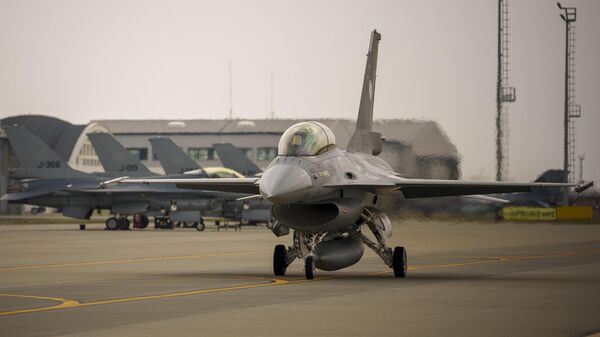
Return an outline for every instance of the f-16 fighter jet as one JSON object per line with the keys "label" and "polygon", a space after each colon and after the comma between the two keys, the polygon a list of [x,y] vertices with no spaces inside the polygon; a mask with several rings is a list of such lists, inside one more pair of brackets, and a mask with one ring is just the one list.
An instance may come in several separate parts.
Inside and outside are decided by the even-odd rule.
{"label": "f-16 fighter jet", "polygon": [[[296,259],[303,260],[306,279],[314,279],[315,269],[332,271],[351,266],[360,260],[366,246],[373,250],[394,273],[396,277],[404,278],[407,274],[407,256],[404,247],[389,248],[385,241],[392,233],[391,223],[385,212],[393,203],[396,198],[423,198],[501,193],[528,192],[535,187],[567,188],[575,185],[558,183],[526,183],[476,182],[449,180],[408,179],[393,171],[389,164],[377,156],[382,150],[382,135],[372,130],[372,125],[378,46],[381,36],[377,31],[372,31],[368,53],[356,129],[345,151],[339,148],[334,133],[326,126],[317,122],[303,122],[293,125],[284,132],[280,139],[277,156],[260,177],[237,179],[206,179],[198,178],[157,180],[153,179],[123,179],[125,183],[172,183],[181,188],[238,192],[247,193],[272,203],[272,213],[278,225],[293,229],[293,242],[288,248],[281,244],[275,247],[273,259],[273,270],[276,275],[284,275],[288,266]],[[371,240],[362,231],[372,231],[375,240]]]}

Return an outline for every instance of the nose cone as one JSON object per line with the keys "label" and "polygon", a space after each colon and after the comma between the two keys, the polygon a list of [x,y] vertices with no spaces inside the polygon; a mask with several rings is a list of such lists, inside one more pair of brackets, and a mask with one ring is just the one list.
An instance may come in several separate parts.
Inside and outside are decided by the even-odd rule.
{"label": "nose cone", "polygon": [[260,192],[265,199],[273,203],[292,203],[302,201],[309,193],[312,182],[310,177],[305,170],[299,167],[291,165],[275,165],[263,173],[259,182]]}

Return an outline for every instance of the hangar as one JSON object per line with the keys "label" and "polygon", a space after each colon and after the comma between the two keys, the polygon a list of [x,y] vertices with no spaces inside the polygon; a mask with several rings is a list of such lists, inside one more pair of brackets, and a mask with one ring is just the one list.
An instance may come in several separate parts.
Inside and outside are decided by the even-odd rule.
{"label": "hangar", "polygon": [[[221,165],[217,154],[211,145],[219,142],[229,142],[240,148],[251,159],[264,169],[276,155],[278,142],[281,135],[288,127],[300,121],[295,119],[212,120],[208,119],[180,120],[95,120],[86,125],[75,125],[57,118],[39,115],[21,115],[0,119],[0,126],[13,125],[25,125],[43,140],[74,168],[86,172],[104,172],[86,134],[96,132],[110,132],[127,148],[154,172],[164,173],[154,155],[148,139],[155,137],[169,137],[201,165],[207,167]],[[460,178],[460,156],[455,146],[439,125],[433,121],[390,119],[373,121],[373,129],[382,133],[385,140],[381,156],[397,171],[408,177],[421,178],[454,179]],[[9,168],[17,165],[0,128],[0,194],[5,194],[9,185]],[[344,148],[348,142],[355,127],[354,121],[342,119],[316,119],[331,128],[336,135],[338,146]],[[5,202],[0,202],[0,214],[18,211],[18,208],[10,208]]]}
{"label": "hangar", "polygon": [[[203,166],[219,166],[220,162],[211,144],[228,141],[238,147],[261,168],[265,168],[276,155],[278,142],[281,135],[288,127],[300,121],[295,119],[212,120],[206,119],[194,120],[97,120],[92,122],[106,126],[120,142],[138,156],[152,171],[163,172],[153,154],[148,138],[157,137],[169,137]],[[433,121],[390,119],[373,121],[373,129],[382,133],[385,138],[382,156],[396,171],[404,174],[408,177],[448,179],[458,179],[460,175],[459,155],[455,146],[439,125]],[[342,119],[315,119],[329,127],[335,133],[338,146],[345,148],[355,127],[355,121]]]}

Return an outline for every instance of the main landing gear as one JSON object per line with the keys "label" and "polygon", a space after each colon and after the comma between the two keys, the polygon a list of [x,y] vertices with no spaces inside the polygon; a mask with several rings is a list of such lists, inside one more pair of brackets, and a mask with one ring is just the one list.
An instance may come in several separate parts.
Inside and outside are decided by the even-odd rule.
{"label": "main landing gear", "polygon": [[118,217],[110,217],[106,220],[105,225],[106,229],[109,230],[129,230],[130,228],[130,222],[127,218],[126,216],[120,216]]}
{"label": "main landing gear", "polygon": [[388,222],[389,228],[391,228],[391,224],[387,216],[383,215],[384,219],[380,216],[379,218],[375,217],[373,212],[367,209],[364,210],[362,217],[364,221],[376,239],[377,243],[374,242],[363,234],[358,227],[356,231],[356,235],[360,241],[375,252],[383,261],[387,266],[393,269],[395,278],[406,278],[407,274],[407,256],[405,248],[400,246],[395,247],[393,250],[386,245],[385,236],[384,232],[386,225],[384,222]]}
{"label": "main landing gear", "polygon": [[[364,214],[362,223],[356,225],[347,233],[342,234],[349,235],[358,240],[371,249],[381,258],[386,265],[392,269],[396,278],[406,278],[408,269],[406,248],[398,246],[393,249],[387,246],[385,240],[385,221],[389,222],[386,216],[383,220],[380,213],[379,218],[374,217],[372,212],[369,211]],[[326,232],[317,234],[305,233],[294,231],[293,236],[293,245],[287,248],[283,245],[277,245],[274,250],[273,259],[273,271],[276,276],[284,276],[289,265],[296,259],[304,259],[305,279],[314,279],[315,275],[315,262],[314,249],[318,243],[322,241],[327,234]],[[375,242],[361,232],[361,228],[365,223],[370,230],[377,241]],[[388,224],[390,229],[392,224]]]}

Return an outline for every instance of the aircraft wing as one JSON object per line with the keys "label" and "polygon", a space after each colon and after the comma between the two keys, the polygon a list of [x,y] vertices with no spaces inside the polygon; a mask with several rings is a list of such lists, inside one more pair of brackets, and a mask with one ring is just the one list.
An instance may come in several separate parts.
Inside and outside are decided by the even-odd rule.
{"label": "aircraft wing", "polygon": [[438,197],[468,195],[526,192],[531,192],[532,188],[539,187],[548,187],[561,188],[576,187],[578,184],[560,183],[524,183],[502,182],[480,182],[453,180],[415,179],[403,179],[396,182],[395,185],[405,198]]}
{"label": "aircraft wing", "polygon": [[147,179],[131,179],[127,178],[118,181],[118,183],[158,184],[160,183],[175,184],[178,188],[216,191],[238,193],[244,193],[256,195],[260,193],[258,183],[259,178],[184,178],[162,179],[149,178]]}
{"label": "aircraft wing", "polygon": [[3,195],[0,199],[0,201],[17,201],[45,195],[53,193],[53,191],[51,190],[35,190],[31,191],[28,191],[11,193],[7,193]]}
{"label": "aircraft wing", "polygon": [[371,191],[377,193],[384,193],[401,192],[406,199],[415,198],[438,197],[506,193],[531,192],[532,188],[543,187],[559,188],[580,187],[576,184],[564,183],[524,183],[502,182],[486,182],[451,180],[425,179],[406,179],[395,177],[387,177],[391,179],[381,179],[381,181],[365,184],[359,182],[355,184],[337,185],[326,185],[330,186],[361,189]]}

